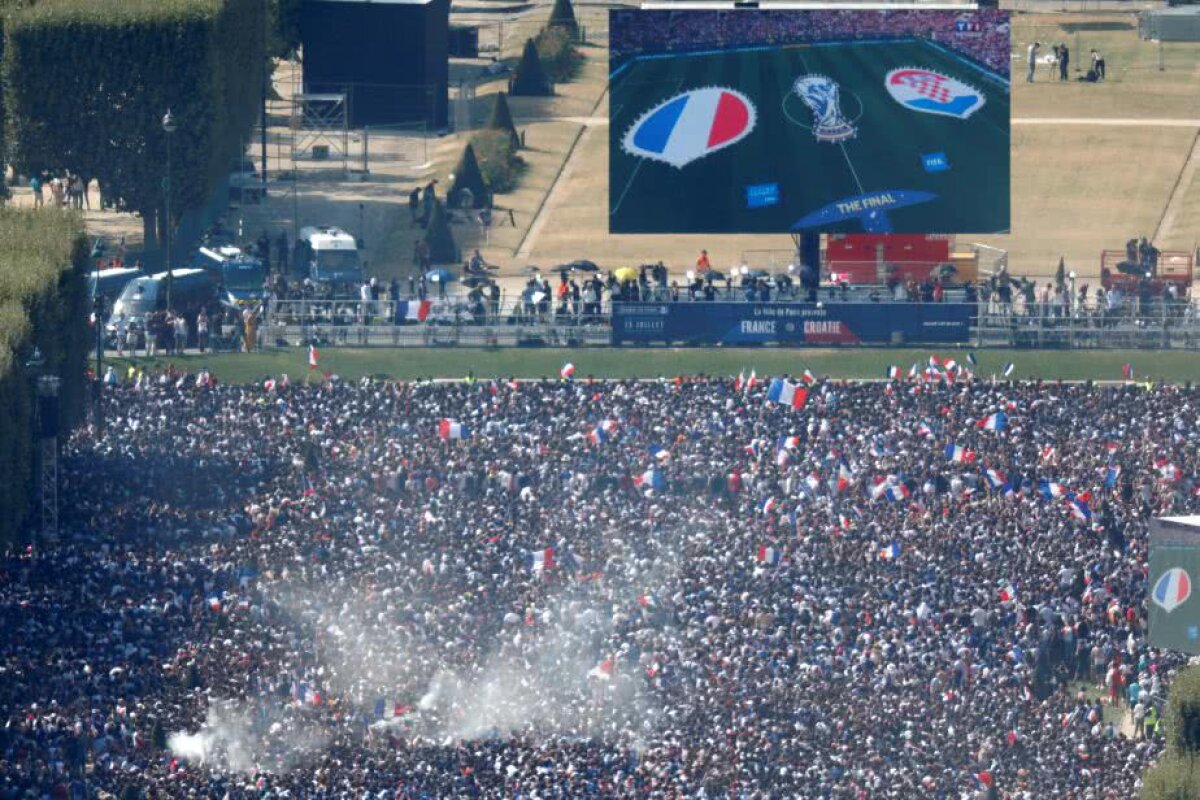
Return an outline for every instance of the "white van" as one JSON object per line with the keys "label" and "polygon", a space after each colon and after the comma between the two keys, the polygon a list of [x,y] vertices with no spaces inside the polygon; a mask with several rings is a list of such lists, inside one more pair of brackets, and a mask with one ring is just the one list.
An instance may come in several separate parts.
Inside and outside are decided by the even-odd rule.
{"label": "white van", "polygon": [[363,271],[356,239],[340,228],[325,226],[301,228],[295,249],[294,261],[297,274],[302,278],[309,278],[318,283],[340,285],[359,284],[363,282]]}

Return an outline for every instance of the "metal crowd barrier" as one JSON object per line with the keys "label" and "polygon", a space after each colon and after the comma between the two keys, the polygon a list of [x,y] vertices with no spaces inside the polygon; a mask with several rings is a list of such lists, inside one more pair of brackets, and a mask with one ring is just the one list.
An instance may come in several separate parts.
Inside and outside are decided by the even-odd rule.
{"label": "metal crowd barrier", "polygon": [[442,298],[426,301],[383,300],[377,301],[312,299],[270,301],[261,330],[261,346],[297,346],[310,343],[338,346],[570,346],[609,344],[611,337],[608,304],[567,304],[551,303],[470,301],[458,298]]}
{"label": "metal crowd barrier", "polygon": [[[259,330],[260,346],[298,346],[311,343],[339,346],[606,346],[612,342],[612,315],[608,298],[601,304],[510,301],[496,303],[439,297],[423,309],[414,301],[371,301],[312,299],[271,301]],[[1133,298],[1115,309],[1018,302],[1004,304],[994,297],[979,302],[977,318],[966,343],[974,347],[1200,349],[1200,304],[1155,297],[1142,306]],[[883,287],[852,287],[847,291],[823,286],[816,298],[822,303],[879,303],[881,313],[906,302],[892,300]],[[645,294],[644,301],[704,305],[704,295],[658,288]],[[751,302],[744,290],[737,286],[715,292],[712,300]],[[802,303],[807,295],[798,289],[790,292],[771,292],[771,302]],[[964,302],[960,291],[947,294],[946,302]]]}
{"label": "metal crowd barrier", "polygon": [[1083,307],[1077,306],[1065,308],[1056,304],[1002,304],[995,300],[982,303],[973,342],[978,346],[1079,349],[1200,349],[1200,307],[1185,300],[1170,301],[1164,298],[1154,298],[1143,306],[1135,300],[1114,308]]}

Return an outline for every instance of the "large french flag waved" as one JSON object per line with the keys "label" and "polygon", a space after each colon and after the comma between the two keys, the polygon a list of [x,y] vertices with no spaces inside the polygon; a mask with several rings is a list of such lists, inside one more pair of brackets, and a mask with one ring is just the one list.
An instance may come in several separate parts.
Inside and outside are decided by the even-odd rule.
{"label": "large french flag waved", "polygon": [[1067,486],[1048,480],[1041,480],[1039,483],[1039,492],[1048,500],[1056,499],[1065,496],[1070,492]]}
{"label": "large french flag waved", "polygon": [[974,452],[960,445],[953,443],[948,443],[945,449],[945,454],[948,461],[960,463],[965,462],[973,462],[975,458]]}
{"label": "large french flag waved", "polygon": [[782,551],[776,548],[763,545],[758,548],[756,555],[756,561],[761,564],[772,565],[776,565],[782,560]]}
{"label": "large french flag waved", "polygon": [[808,389],[784,379],[773,379],[768,389],[767,398],[768,402],[787,406],[801,410],[806,405],[809,394]]}
{"label": "large french flag waved", "polygon": [[428,300],[422,300],[418,301],[398,301],[396,308],[395,318],[397,322],[404,321],[412,321],[423,322],[428,319],[432,306],[432,302]]}
{"label": "large french flag waved", "polygon": [[665,479],[661,471],[657,468],[652,467],[640,475],[634,478],[634,485],[641,489],[652,489],[658,491],[662,491],[665,487]]}
{"label": "large french flag waved", "polygon": [[679,168],[738,142],[750,134],[756,124],[756,109],[748,97],[732,88],[706,87],[685,92],[666,99],[643,114],[624,136],[622,142],[624,150],[631,155],[663,162]]}
{"label": "large french flag waved", "polygon": [[440,438],[446,440],[470,438],[470,430],[467,425],[450,419],[442,419],[439,423],[438,433]]}
{"label": "large french flag waved", "polygon": [[996,412],[985,417],[979,420],[978,427],[985,430],[1002,431],[1006,429],[1007,425],[1007,415],[1003,412]]}
{"label": "large french flag waved", "polygon": [[551,547],[542,549],[530,551],[526,557],[526,565],[535,575],[544,573],[555,568],[554,548]]}

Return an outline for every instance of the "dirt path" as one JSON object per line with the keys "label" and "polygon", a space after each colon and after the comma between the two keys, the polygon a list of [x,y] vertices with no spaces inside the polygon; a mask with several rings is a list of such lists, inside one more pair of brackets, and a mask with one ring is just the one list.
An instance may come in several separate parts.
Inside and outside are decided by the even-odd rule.
{"label": "dirt path", "polygon": [[1184,205],[1186,196],[1193,183],[1197,170],[1200,166],[1200,130],[1198,130],[1189,156],[1182,170],[1154,234],[1153,241],[1160,242],[1169,237],[1177,219]]}
{"label": "dirt path", "polygon": [[1087,118],[1065,117],[1034,117],[1030,118],[1011,118],[1012,125],[1084,125],[1118,127],[1171,127],[1200,128],[1200,119],[1142,118]]}
{"label": "dirt path", "polygon": [[596,128],[608,123],[607,117],[595,117],[595,113],[605,101],[609,93],[606,86],[592,108],[592,116],[584,117],[564,118],[583,126],[580,134],[574,141],[561,170],[552,184],[527,233],[521,242],[516,252],[517,259],[528,258],[535,246],[538,238],[546,223],[554,211],[579,160],[578,156],[584,149],[581,145],[593,136]]}

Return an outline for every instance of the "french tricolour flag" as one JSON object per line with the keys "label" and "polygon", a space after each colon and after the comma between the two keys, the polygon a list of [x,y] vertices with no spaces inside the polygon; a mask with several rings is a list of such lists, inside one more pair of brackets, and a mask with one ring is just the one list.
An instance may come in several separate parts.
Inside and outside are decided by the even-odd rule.
{"label": "french tricolour flag", "polygon": [[1121,468],[1118,464],[1109,464],[1106,468],[1105,480],[1104,485],[1106,489],[1113,489],[1116,485],[1119,479]]}
{"label": "french tricolour flag", "polygon": [[670,451],[658,444],[653,444],[648,447],[648,452],[650,456],[658,461],[663,462],[670,460]]}
{"label": "french tricolour flag", "polygon": [[776,548],[763,545],[759,547],[756,556],[757,563],[768,565],[775,565],[779,563],[782,556],[782,552]]}
{"label": "french tricolour flag", "polygon": [[310,344],[309,346],[308,359],[308,363],[310,370],[314,370],[318,368],[319,364],[319,354],[314,345]]}
{"label": "french tricolour flag", "polygon": [[555,565],[554,550],[553,546],[547,548],[531,551],[526,556],[526,566],[536,575],[554,569]]}
{"label": "french tricolour flag", "polygon": [[901,551],[901,545],[895,541],[891,541],[888,545],[880,549],[879,554],[879,558],[886,560],[894,560],[900,557]]}
{"label": "french tricolour flag", "polygon": [[633,479],[635,486],[644,489],[652,489],[659,491],[665,488],[665,479],[659,469],[652,467]]}
{"label": "french tricolour flag", "polygon": [[569,380],[572,379],[575,373],[575,367],[573,363],[567,362],[560,370],[560,377],[565,380]]}
{"label": "french tricolour flag", "polygon": [[838,493],[845,491],[855,482],[855,477],[853,473],[845,463],[839,464],[836,484]]}
{"label": "french tricolour flag", "polygon": [[1086,492],[1084,495],[1067,494],[1066,498],[1066,502],[1073,517],[1082,521],[1086,521],[1091,519],[1091,512],[1088,503],[1089,496]]}
{"label": "french tricolour flag", "polygon": [[898,501],[910,497],[910,491],[904,483],[897,484],[888,486],[885,493],[889,500],[894,501]]}
{"label": "french tricolour flag", "polygon": [[760,505],[760,510],[765,514],[775,510],[778,506],[778,500],[773,496],[764,500]]}
{"label": "french tricolour flag", "polygon": [[420,300],[418,301],[398,301],[396,308],[396,321],[402,320],[423,322],[427,320],[430,314],[432,302],[428,300]]}
{"label": "french tricolour flag", "polygon": [[777,449],[795,450],[799,445],[800,441],[798,436],[790,436],[786,437],[780,437],[777,441]]}
{"label": "french tricolour flag", "polygon": [[468,426],[450,419],[442,419],[439,423],[438,433],[440,438],[446,440],[470,438],[470,431]]}
{"label": "french tricolour flag", "polygon": [[975,452],[954,443],[948,443],[945,449],[946,457],[948,461],[959,463],[969,463],[975,461]]}
{"label": "french tricolour flag", "polygon": [[1003,412],[996,412],[985,417],[979,420],[977,424],[979,428],[986,430],[999,431],[1005,430],[1007,426],[1007,415]]}
{"label": "french tricolour flag", "polygon": [[1004,486],[1007,482],[1007,476],[1000,470],[993,468],[987,468],[985,471],[985,476],[991,488],[998,489]]}
{"label": "french tricolour flag", "polygon": [[1063,497],[1068,494],[1069,490],[1066,486],[1058,483],[1042,479],[1039,483],[1039,491],[1047,500]]}
{"label": "french tricolour flag", "polygon": [[804,408],[808,398],[809,390],[783,379],[773,379],[769,387],[767,395],[767,401],[773,403],[799,409]]}
{"label": "french tricolour flag", "polygon": [[807,386],[812,386],[816,381],[816,377],[814,373],[807,369],[805,369],[803,374],[801,378],[802,382]]}

